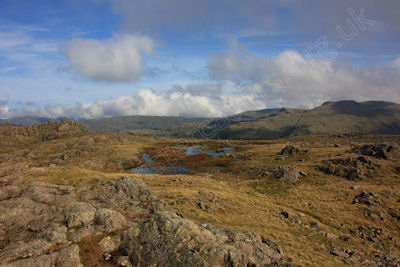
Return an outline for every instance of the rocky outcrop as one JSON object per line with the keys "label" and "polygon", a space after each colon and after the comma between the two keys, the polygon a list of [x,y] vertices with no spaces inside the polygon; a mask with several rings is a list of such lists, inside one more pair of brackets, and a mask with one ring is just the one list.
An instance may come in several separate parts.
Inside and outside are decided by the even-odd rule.
{"label": "rocky outcrop", "polygon": [[291,145],[288,145],[280,151],[279,155],[286,156],[294,156],[295,154],[302,153],[308,153],[309,151],[308,149],[298,148],[295,147]]}
{"label": "rocky outcrop", "polygon": [[274,243],[261,237],[259,234],[223,229],[210,225],[205,225],[200,226],[173,213],[174,212],[164,211],[154,215],[137,229],[133,228],[122,232],[121,241],[121,251],[130,257],[135,266],[143,265],[148,266],[216,266],[220,265],[225,266],[267,266],[278,262],[282,260],[282,253],[279,247]]}
{"label": "rocky outcrop", "polygon": [[306,176],[306,173],[299,171],[298,167],[292,166],[279,166],[275,168],[261,167],[251,167],[246,169],[245,172],[252,173],[254,176],[259,177],[265,177],[279,181],[286,182],[294,183],[299,181],[299,176]]}
{"label": "rocky outcrop", "polygon": [[280,166],[277,168],[272,170],[271,173],[270,177],[277,180],[282,181],[294,183],[298,181],[299,172],[297,168],[293,166]]}
{"label": "rocky outcrop", "polygon": [[17,267],[21,266],[26,267],[36,267],[40,266],[47,267],[58,266],[63,267],[82,266],[80,262],[79,249],[79,245],[73,245],[68,247],[67,247],[54,252],[43,254],[37,257],[28,257],[28,258],[12,262],[13,263],[0,264],[1,267]]}
{"label": "rocky outcrop", "polygon": [[105,163],[105,168],[111,169],[124,170],[130,170],[134,168],[139,166],[141,163],[139,160],[135,159],[114,158],[109,158]]}
{"label": "rocky outcrop", "polygon": [[398,146],[390,144],[382,143],[384,144],[369,144],[358,146],[356,146],[353,150],[353,151],[362,155],[376,157],[374,158],[385,159],[396,157],[398,157],[400,153]]}
{"label": "rocky outcrop", "polygon": [[73,121],[65,120],[60,122],[49,122],[42,124],[36,124],[28,126],[18,126],[10,124],[4,124],[0,125],[0,136],[9,137],[20,139],[24,137],[38,137],[42,140],[51,140],[60,138],[68,136],[81,136],[87,133],[87,131],[83,125]]}
{"label": "rocky outcrop", "polygon": [[32,183],[22,188],[4,185],[0,187],[0,266],[82,266],[101,266],[105,264],[111,266],[263,266],[284,264],[283,255],[278,245],[255,233],[225,229],[206,224],[198,225],[178,215],[167,205],[153,194],[141,180],[124,177],[115,182],[110,182],[91,188],[87,188],[78,194],[74,187],[37,182]]}
{"label": "rocky outcrop", "polygon": [[356,158],[341,158],[324,161],[318,168],[325,173],[346,178],[353,181],[360,180],[373,176],[374,172],[379,169],[380,169],[380,165],[379,165],[368,159],[364,157],[360,157]]}

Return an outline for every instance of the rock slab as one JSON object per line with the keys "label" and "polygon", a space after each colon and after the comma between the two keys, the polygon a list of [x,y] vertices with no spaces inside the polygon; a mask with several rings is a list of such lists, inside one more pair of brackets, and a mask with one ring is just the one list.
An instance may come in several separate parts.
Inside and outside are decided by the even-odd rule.
{"label": "rock slab", "polygon": [[[282,250],[278,245],[259,234],[216,227],[212,225],[199,225],[180,216],[161,200],[156,197],[143,182],[135,178],[124,177],[114,182],[109,182],[83,191],[78,194],[74,187],[36,182],[21,188],[10,186],[0,186],[0,266],[97,266],[105,264],[111,266],[285,266]],[[94,249],[85,249],[92,243]]]}

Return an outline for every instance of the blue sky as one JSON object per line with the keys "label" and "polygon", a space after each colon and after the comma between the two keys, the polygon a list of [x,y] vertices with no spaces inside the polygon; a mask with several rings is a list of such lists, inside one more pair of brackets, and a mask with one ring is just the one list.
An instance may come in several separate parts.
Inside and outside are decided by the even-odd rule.
{"label": "blue sky", "polygon": [[353,99],[358,101],[379,100],[400,102],[400,20],[397,14],[400,7],[399,1],[391,0],[374,1],[370,0],[331,1],[257,0],[243,1],[235,0],[205,1],[185,0],[150,0],[146,1],[126,0],[85,0],[57,1],[3,0],[0,6],[0,118],[31,115],[51,117],[92,118],[127,115],[221,116],[252,109],[280,107],[295,107],[310,108],[329,100]]}

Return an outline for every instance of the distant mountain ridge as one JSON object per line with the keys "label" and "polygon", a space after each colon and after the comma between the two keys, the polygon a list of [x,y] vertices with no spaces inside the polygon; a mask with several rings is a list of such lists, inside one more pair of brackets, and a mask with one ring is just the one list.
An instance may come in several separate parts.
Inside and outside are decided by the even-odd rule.
{"label": "distant mountain ridge", "polygon": [[120,117],[117,117],[100,119],[81,121],[88,129],[98,131],[117,131],[144,130],[163,131],[179,127],[182,125],[186,125],[186,126],[203,122],[210,119],[204,118],[193,118],[177,117],[147,116],[124,116]]}
{"label": "distant mountain ridge", "polygon": [[17,125],[26,126],[34,124],[47,123],[45,122],[57,121],[68,120],[68,118],[62,117],[55,119],[43,117],[27,116],[22,116],[20,117],[15,117],[8,119],[0,119],[0,123],[6,123],[6,122]]}
{"label": "distant mountain ridge", "polygon": [[[318,134],[367,133],[392,134],[400,134],[400,105],[392,102],[374,101],[361,102],[349,101],[340,101],[336,102],[326,102],[319,106],[310,110],[285,108],[250,111],[222,118],[194,118],[147,116],[129,116],[80,121],[87,129],[98,131],[131,131],[135,133],[165,136],[231,139],[253,139],[272,138]],[[25,117],[10,119],[9,122],[17,124],[24,124],[28,122],[39,123],[45,122],[46,118]]]}
{"label": "distant mountain ridge", "polygon": [[388,102],[372,101],[358,103],[354,101],[340,101],[338,102],[327,102],[318,107],[310,110],[292,109],[283,109],[265,118],[258,119],[253,121],[245,122],[233,125],[227,129],[222,131],[218,135],[219,138],[265,138],[276,137],[297,136],[315,134],[329,134],[352,133],[367,133],[400,134],[400,105],[395,103]]}

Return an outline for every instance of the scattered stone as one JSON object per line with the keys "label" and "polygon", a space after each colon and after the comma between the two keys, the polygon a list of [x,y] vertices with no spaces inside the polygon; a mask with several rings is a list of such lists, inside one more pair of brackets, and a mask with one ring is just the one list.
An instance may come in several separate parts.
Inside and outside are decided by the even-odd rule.
{"label": "scattered stone", "polygon": [[311,222],[310,225],[311,229],[312,228],[320,229],[320,226],[318,222]]}
{"label": "scattered stone", "polygon": [[399,221],[400,221],[400,212],[399,210],[389,209],[389,212],[390,216]]}
{"label": "scattered stone", "polygon": [[331,251],[331,254],[334,256],[338,257],[343,261],[347,263],[348,263],[347,260],[358,260],[362,257],[360,257],[358,252],[356,249],[344,248],[334,246]]}
{"label": "scattered stone", "polygon": [[372,192],[365,193],[367,192],[364,191],[357,195],[353,201],[353,204],[361,204],[369,206],[378,205],[382,204],[381,203],[381,202],[377,195]]}
{"label": "scattered stone", "polygon": [[298,216],[298,215],[295,214],[291,212],[287,211],[282,211],[281,214],[282,215],[292,223],[299,224],[301,223],[301,221]]}
{"label": "scattered stone", "polygon": [[200,202],[197,203],[197,206],[202,210],[207,212],[214,213],[215,211],[215,209],[210,205],[204,203],[200,201]]}
{"label": "scattered stone", "polygon": [[178,178],[175,178],[171,181],[176,182],[181,182],[184,180],[180,177],[176,177]]}
{"label": "scattered stone", "polygon": [[371,210],[372,209],[368,209],[364,211],[365,218],[366,217],[372,219],[380,219],[381,221],[385,221],[386,217],[381,211],[377,211],[373,209]]}
{"label": "scattered stone", "polygon": [[340,236],[340,239],[346,242],[348,242],[350,239],[350,237],[346,236]]}
{"label": "scattered stone", "polygon": [[300,171],[299,174],[304,177],[307,176],[307,173],[306,173],[302,171]]}
{"label": "scattered stone", "polygon": [[380,239],[384,236],[384,232],[382,228],[373,228],[362,226],[361,226],[356,229],[350,231],[351,234],[358,236],[362,239],[370,242],[375,243],[379,242]]}
{"label": "scattered stone", "polygon": [[380,266],[396,266],[394,267],[400,266],[400,256],[393,254],[375,254],[375,265]]}
{"label": "scattered stone", "polygon": [[323,236],[328,238],[329,239],[337,239],[337,236],[335,234],[328,232],[322,231],[322,230],[318,232],[319,234]]}
{"label": "scattered stone", "polygon": [[198,191],[199,197],[197,202],[197,206],[202,210],[206,212],[213,213],[217,212],[217,210],[225,211],[225,201],[216,196],[214,192],[210,192]]}

